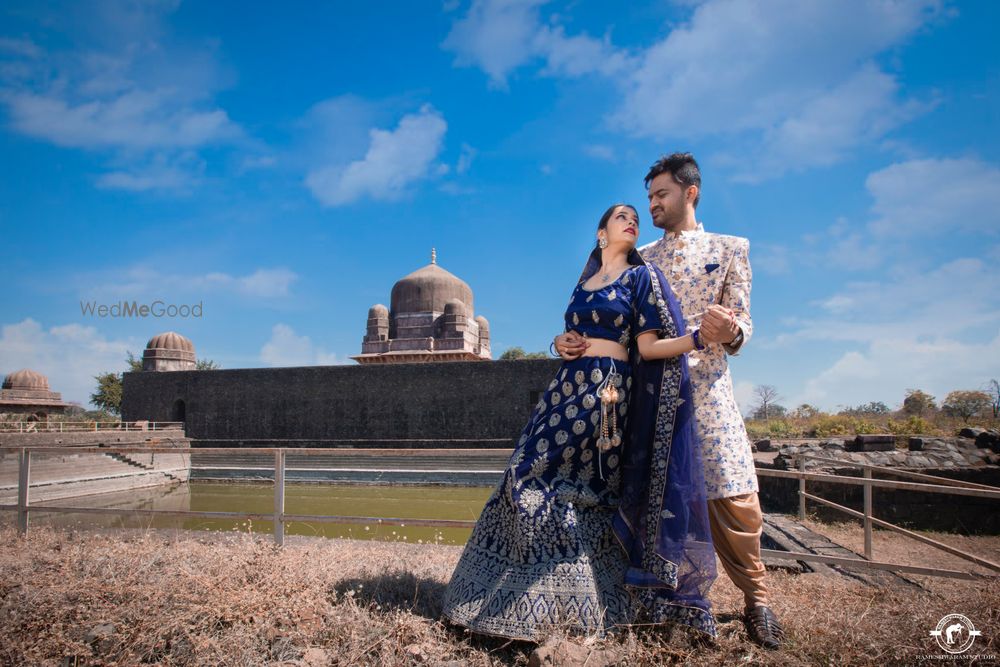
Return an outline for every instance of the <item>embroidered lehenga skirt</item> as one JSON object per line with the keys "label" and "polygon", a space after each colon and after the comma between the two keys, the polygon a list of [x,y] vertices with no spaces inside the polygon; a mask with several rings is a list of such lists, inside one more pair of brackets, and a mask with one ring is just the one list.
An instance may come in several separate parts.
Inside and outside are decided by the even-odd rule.
{"label": "embroidered lehenga skirt", "polygon": [[485,506],[460,559],[446,592],[443,613],[448,619],[480,633],[529,640],[539,639],[556,628],[600,635],[617,625],[629,623],[634,615],[632,599],[623,582],[628,561],[610,526],[621,484],[621,446],[602,453],[596,446],[602,417],[597,388],[614,369],[621,399],[616,405],[618,429],[624,432],[631,378],[628,363],[604,357],[584,357],[564,364],[536,407],[516,446],[502,479]]}

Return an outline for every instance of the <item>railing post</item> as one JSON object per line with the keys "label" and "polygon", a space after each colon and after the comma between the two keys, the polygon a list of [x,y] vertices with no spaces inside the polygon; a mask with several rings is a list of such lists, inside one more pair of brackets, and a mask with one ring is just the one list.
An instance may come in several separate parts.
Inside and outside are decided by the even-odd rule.
{"label": "railing post", "polygon": [[29,496],[30,470],[30,450],[26,448],[21,448],[19,459],[18,502],[18,530],[21,535],[25,535],[27,531],[29,522],[28,514]]}
{"label": "railing post", "polygon": [[[872,560],[872,499],[873,487],[869,482],[864,485],[864,493],[863,497],[864,507],[864,555],[866,559]],[[864,477],[867,481],[872,479],[872,471],[867,465],[864,469]]]}
{"label": "railing post", "polygon": [[274,539],[277,546],[282,546],[284,538],[284,493],[285,459],[285,450],[278,447],[275,451],[274,494]]}
{"label": "railing post", "polygon": [[799,480],[799,520],[805,520],[806,516],[806,480],[804,476],[806,460],[804,456],[799,456],[799,470],[803,475]]}

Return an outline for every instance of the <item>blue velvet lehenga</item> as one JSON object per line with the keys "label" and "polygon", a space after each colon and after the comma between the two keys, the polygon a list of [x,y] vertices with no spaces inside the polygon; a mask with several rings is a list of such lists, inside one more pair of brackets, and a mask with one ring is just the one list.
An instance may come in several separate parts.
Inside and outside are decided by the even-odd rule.
{"label": "blue velvet lehenga", "polygon": [[[590,292],[582,284],[598,269],[601,256],[593,252],[565,314],[567,329],[620,342],[630,349],[630,362],[604,357],[583,357],[563,364],[530,416],[499,484],[484,507],[446,590],[443,616],[478,633],[537,641],[556,628],[599,635],[631,623],[678,622],[715,635],[715,624],[705,595],[715,576],[715,557],[710,537],[702,469],[694,437],[689,380],[684,356],[650,363],[640,360],[634,341],[636,334],[655,329],[668,339],[684,331],[683,317],[663,275],[633,251],[629,267],[614,283]],[[623,398],[614,407],[617,425],[624,433],[623,444],[603,452],[597,445],[601,427],[600,388],[613,383]]]}

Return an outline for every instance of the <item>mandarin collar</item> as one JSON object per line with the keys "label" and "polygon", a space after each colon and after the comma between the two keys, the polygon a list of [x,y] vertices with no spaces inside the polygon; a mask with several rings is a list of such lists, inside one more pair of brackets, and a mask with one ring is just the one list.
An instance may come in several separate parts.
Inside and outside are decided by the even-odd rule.
{"label": "mandarin collar", "polygon": [[667,242],[672,242],[680,238],[686,238],[700,234],[705,232],[702,222],[696,222],[696,228],[689,230],[684,230],[678,233],[664,232],[663,240]]}

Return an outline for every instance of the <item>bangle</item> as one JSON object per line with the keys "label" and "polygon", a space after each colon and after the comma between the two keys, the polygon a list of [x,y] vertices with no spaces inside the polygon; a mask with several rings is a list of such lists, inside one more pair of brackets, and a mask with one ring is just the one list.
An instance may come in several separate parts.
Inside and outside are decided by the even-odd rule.
{"label": "bangle", "polygon": [[692,329],[691,335],[695,351],[701,351],[705,349],[705,345],[701,343],[700,336],[700,332],[698,328]]}
{"label": "bangle", "polygon": [[549,350],[553,357],[560,357],[560,355],[554,351],[554,341],[553,341],[551,342],[550,343]]}

